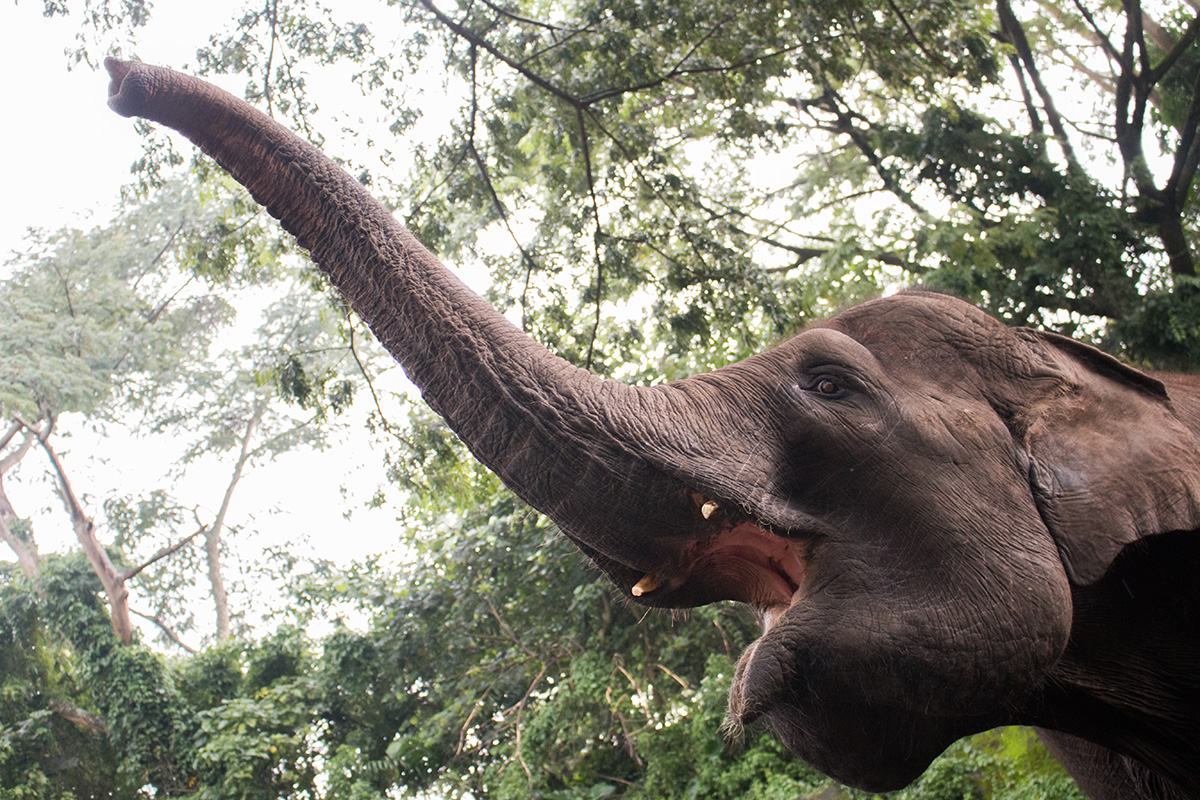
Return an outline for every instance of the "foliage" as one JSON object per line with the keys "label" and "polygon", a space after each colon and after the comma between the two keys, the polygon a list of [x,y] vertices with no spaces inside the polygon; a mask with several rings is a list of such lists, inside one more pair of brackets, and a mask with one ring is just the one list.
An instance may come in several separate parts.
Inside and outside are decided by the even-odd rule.
{"label": "foliage", "polygon": [[[406,5],[400,50],[379,51],[372,30],[390,30],[386,16],[337,23],[326,10],[297,2],[248,15],[202,56],[203,69],[244,73],[249,93],[319,140],[300,75],[306,64],[348,63],[361,87],[380,100],[394,136],[413,123],[421,63],[440,55],[450,73],[445,87],[460,90],[461,114],[435,148],[417,150],[411,179],[394,171],[398,147],[384,140],[367,171],[402,210],[419,238],[444,256],[483,259],[494,277],[494,300],[519,312],[527,330],[574,361],[642,381],[694,371],[751,351],[847,300],[918,281],[959,291],[1009,320],[1093,335],[1149,305],[1173,305],[1178,281],[1194,274],[1196,206],[1190,187],[1194,178],[1196,24],[1187,8],[1141,8],[1021,6],[950,0],[928,3],[771,3],[735,8],[720,3],[468,4],[453,10],[419,0]],[[1136,357],[1159,359],[1163,351],[1128,329],[1103,341]],[[1091,108],[1069,97],[1081,91],[1096,100]],[[1189,359],[1177,338],[1173,361]]]}
{"label": "foliage", "polygon": [[[351,20],[308,0],[250,6],[196,58],[202,72],[242,74],[248,96],[320,144],[329,135],[305,76],[338,69],[379,104],[384,124],[357,132],[374,150],[342,154],[429,247],[452,261],[481,264],[491,276],[490,298],[538,339],[578,364],[633,382],[669,380],[746,355],[847,302],[916,283],[956,292],[1012,322],[1055,328],[1154,366],[1195,367],[1200,359],[1196,274],[1197,20],[1190,6],[983,3],[976,0],[720,3],[711,0],[461,4],[449,11],[428,0],[356,8]],[[118,647],[92,569],[77,557],[49,558],[38,582],[5,570],[0,587],[0,785],[17,796],[203,796],[596,798],[859,797],[820,778],[761,735],[732,748],[719,733],[732,661],[756,632],[746,610],[720,604],[683,615],[645,614],[620,602],[547,523],[500,489],[431,413],[405,402],[400,417],[378,405],[371,424],[396,446],[385,455],[409,548],[391,570],[385,557],[293,575],[289,626],[261,636],[250,629],[169,662],[140,640]],[[178,473],[213,452],[237,459],[234,475],[293,447],[323,444],[333,416],[351,403],[354,326],[309,273],[283,292],[250,348],[214,356],[210,336],[232,309],[224,288],[266,283],[290,263],[290,246],[204,160],[176,181],[183,157],[144,125],[146,150],[128,206],[103,231],[44,234],[0,290],[0,407],[35,423],[76,411],[94,422],[132,417],[185,443]],[[1079,791],[1019,729],[960,742],[899,798],[1075,798]],[[102,503],[113,554],[138,565],[203,521],[167,488]],[[187,631],[205,556],[187,547],[135,579],[158,619]],[[113,43],[134,41],[151,10],[144,2],[89,3],[75,59],[86,62]],[[430,94],[459,102],[452,124],[429,145],[410,145]],[[10,547],[34,543],[28,523],[2,513]],[[105,732],[69,721],[67,706],[101,715]],[[80,10],[71,1],[53,0],[48,15]]]}
{"label": "foliage", "polygon": [[46,629],[34,594],[11,564],[0,565],[0,709],[0,786],[13,798],[87,798],[112,796],[116,786],[111,766],[117,759],[113,744],[96,732],[65,720],[49,708],[51,700],[76,705],[87,698],[71,668],[70,654]]}

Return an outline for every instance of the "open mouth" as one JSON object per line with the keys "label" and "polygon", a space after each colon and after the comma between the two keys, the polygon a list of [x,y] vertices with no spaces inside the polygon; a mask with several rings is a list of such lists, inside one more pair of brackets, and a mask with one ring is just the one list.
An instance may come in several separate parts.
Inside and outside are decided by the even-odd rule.
{"label": "open mouth", "polygon": [[812,543],[810,539],[786,537],[772,532],[752,519],[735,504],[711,500],[692,491],[691,498],[699,512],[703,527],[715,532],[687,545],[680,554],[676,564],[660,573],[647,573],[629,589],[634,597],[656,600],[655,595],[668,595],[683,591],[690,597],[700,597],[704,603],[731,600],[747,603],[760,611],[765,630],[802,596],[806,569]]}

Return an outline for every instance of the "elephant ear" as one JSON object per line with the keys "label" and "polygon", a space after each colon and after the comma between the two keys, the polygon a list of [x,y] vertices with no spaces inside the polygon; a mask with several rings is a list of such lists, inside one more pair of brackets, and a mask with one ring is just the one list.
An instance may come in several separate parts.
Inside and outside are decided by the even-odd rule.
{"label": "elephant ear", "polygon": [[1043,332],[1019,331],[1041,361],[1058,379],[1048,383],[1041,368],[1032,404],[1024,406],[1021,423],[1034,499],[1073,583],[1084,585],[1098,581],[1124,547],[1146,536],[1170,531],[1200,529],[1200,454],[1195,433],[1179,418],[1164,384],[1102,352],[1068,338]]}

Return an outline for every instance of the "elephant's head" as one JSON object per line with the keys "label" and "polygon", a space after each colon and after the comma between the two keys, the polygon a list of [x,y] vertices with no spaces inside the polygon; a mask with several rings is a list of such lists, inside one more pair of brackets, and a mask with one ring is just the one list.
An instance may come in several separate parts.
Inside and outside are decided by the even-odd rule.
{"label": "elephant's head", "polygon": [[294,233],[474,453],[530,504],[546,513],[630,599],[656,606],[679,607],[732,599],[759,609],[764,631],[739,662],[729,710],[734,724],[763,719],[794,753],[847,783],[882,791],[909,783],[947,745],[964,734],[1023,719],[1066,645],[1072,626],[1071,584],[1095,581],[1123,545],[1149,533],[1196,525],[1200,471],[1195,438],[1177,419],[1161,383],[1071,340],[1007,328],[965,303],[934,294],[904,294],[858,306],[742,362],[671,384],[637,388],[601,380],[549,354],[461,285],[353,180],[318,152],[247,105],[197,80],[155,67],[110,61],[112,108],[175,126],[206,150]]}

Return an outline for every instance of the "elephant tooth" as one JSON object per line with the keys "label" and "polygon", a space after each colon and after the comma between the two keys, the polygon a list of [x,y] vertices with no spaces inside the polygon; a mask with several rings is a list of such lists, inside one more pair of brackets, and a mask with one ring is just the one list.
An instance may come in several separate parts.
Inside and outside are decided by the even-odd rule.
{"label": "elephant tooth", "polygon": [[702,516],[706,519],[709,519],[719,508],[719,504],[711,500],[704,503],[701,509]]}
{"label": "elephant tooth", "polygon": [[633,586],[631,590],[631,594],[636,597],[652,592],[661,586],[661,582],[653,574],[647,574]]}

